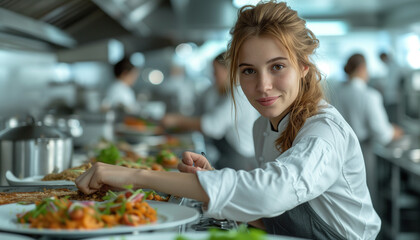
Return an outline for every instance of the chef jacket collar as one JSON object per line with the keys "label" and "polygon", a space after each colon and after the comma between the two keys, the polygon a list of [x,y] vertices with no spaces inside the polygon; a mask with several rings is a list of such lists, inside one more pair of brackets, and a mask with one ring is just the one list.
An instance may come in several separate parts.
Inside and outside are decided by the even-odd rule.
{"label": "chef jacket collar", "polygon": [[271,132],[283,132],[283,131],[285,128],[289,120],[290,110],[289,113],[286,114],[279,122],[277,128],[278,130],[276,131],[271,123],[271,121],[269,121],[270,124],[269,125]]}

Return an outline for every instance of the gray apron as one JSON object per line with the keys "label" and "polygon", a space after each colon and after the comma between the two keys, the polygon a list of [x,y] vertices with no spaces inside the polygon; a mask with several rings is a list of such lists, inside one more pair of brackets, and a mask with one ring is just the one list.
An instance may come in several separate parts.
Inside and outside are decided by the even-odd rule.
{"label": "gray apron", "polygon": [[378,198],[377,192],[378,188],[377,183],[377,162],[376,157],[374,153],[373,145],[372,141],[370,139],[360,142],[364,160],[366,172],[366,180],[368,188],[374,207],[376,207]]}
{"label": "gray apron", "polygon": [[262,219],[265,225],[267,233],[271,234],[282,235],[305,238],[309,239],[324,240],[332,240],[330,239],[339,240],[344,240],[345,238],[338,233],[322,219],[316,213],[309,204],[310,203],[306,202],[276,217],[270,218],[264,218]]}
{"label": "gray apron", "polygon": [[220,152],[220,157],[216,163],[214,167],[217,169],[228,168],[232,168],[236,170],[244,170],[249,171],[254,169],[258,166],[254,156],[250,157],[246,157],[237,152],[230,144],[224,136],[221,140],[213,140],[213,143]]}

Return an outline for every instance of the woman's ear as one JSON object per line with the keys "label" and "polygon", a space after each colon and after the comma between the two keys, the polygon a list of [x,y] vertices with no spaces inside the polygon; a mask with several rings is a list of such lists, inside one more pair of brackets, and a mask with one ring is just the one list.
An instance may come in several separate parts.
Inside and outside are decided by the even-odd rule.
{"label": "woman's ear", "polygon": [[309,70],[309,66],[304,65],[302,68],[302,78],[305,78]]}

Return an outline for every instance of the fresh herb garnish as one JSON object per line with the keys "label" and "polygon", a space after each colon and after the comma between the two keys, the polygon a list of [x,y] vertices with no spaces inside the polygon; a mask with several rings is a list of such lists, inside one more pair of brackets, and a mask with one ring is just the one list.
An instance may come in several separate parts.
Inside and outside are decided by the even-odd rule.
{"label": "fresh herb garnish", "polygon": [[113,144],[112,143],[109,147],[102,149],[97,157],[97,161],[109,164],[116,164],[118,159],[120,158],[120,153],[117,147]]}

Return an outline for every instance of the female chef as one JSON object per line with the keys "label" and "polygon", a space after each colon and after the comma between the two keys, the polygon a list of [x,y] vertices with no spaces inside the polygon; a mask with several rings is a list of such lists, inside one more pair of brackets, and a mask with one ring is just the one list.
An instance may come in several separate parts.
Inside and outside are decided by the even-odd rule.
{"label": "female chef", "polygon": [[205,203],[207,214],[215,218],[226,218],[249,223],[264,229],[269,233],[316,239],[374,239],[380,230],[380,220],[373,207],[366,184],[365,172],[362,154],[356,135],[335,108],[324,101],[321,89],[319,71],[310,59],[318,45],[318,41],[310,30],[305,27],[305,21],[298,17],[297,12],[289,8],[285,3],[268,2],[252,6],[246,6],[240,9],[237,22],[231,31],[232,37],[228,47],[227,59],[230,63],[230,79],[232,85],[239,84],[252,106],[257,109],[262,116],[256,120],[253,129],[255,153],[260,167],[251,171],[235,170],[227,168],[211,171],[211,167],[207,160],[200,154],[189,152],[183,153],[183,162],[178,167],[181,172],[158,172],[130,169],[98,163],[76,180],[77,185],[84,193],[92,193],[104,186],[111,187],[120,187],[131,183],[138,188],[149,188],[175,195],[196,199]]}

